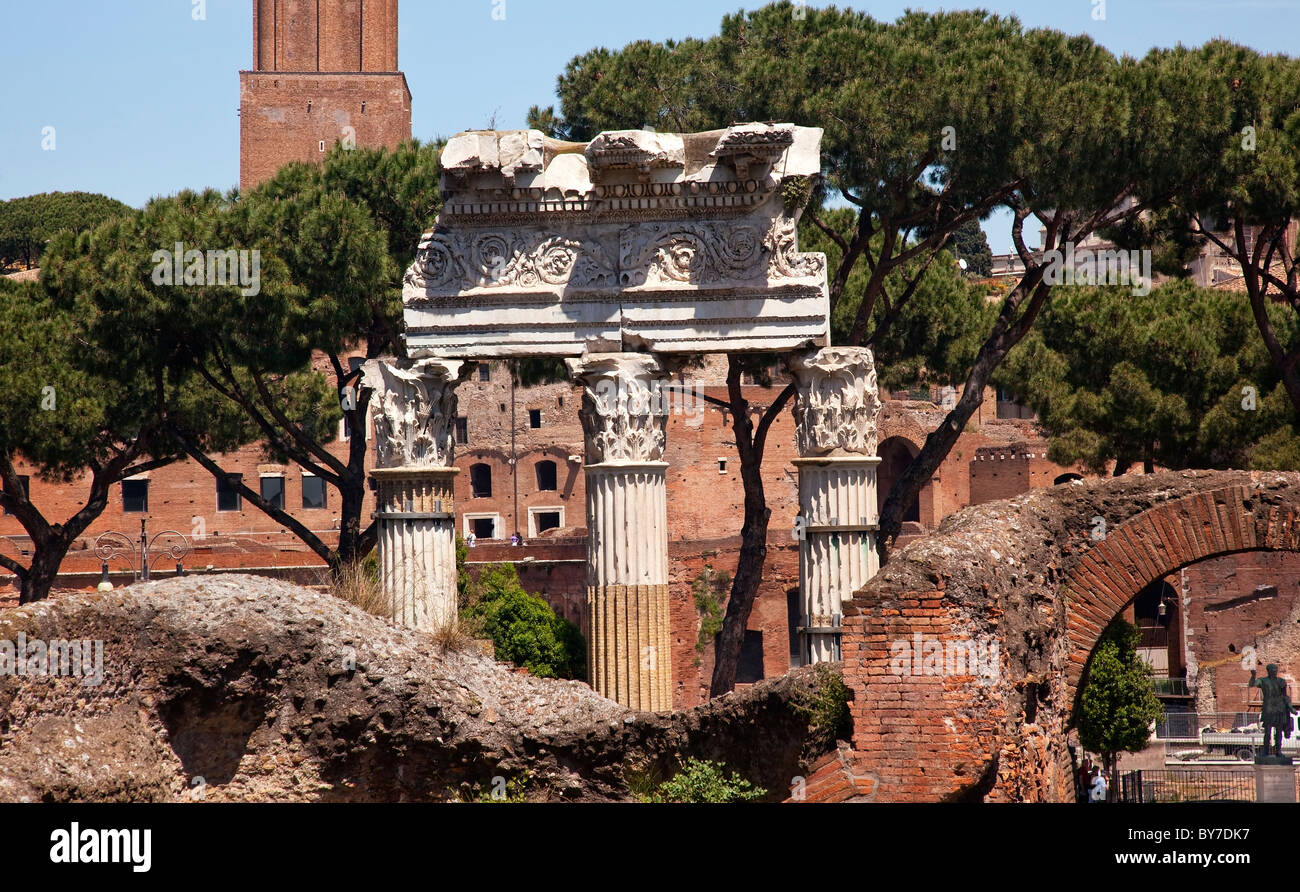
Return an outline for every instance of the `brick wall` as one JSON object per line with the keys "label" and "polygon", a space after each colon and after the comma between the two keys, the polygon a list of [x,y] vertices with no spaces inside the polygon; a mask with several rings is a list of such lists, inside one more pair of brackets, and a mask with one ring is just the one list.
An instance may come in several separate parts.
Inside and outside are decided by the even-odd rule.
{"label": "brick wall", "polygon": [[[703,616],[695,604],[693,583],[707,567],[734,577],[739,555],[739,537],[735,536],[722,540],[670,543],[669,552],[671,626],[673,645],[674,706],[679,709],[706,702],[714,664],[714,641],[706,641],[702,650],[697,649]],[[791,668],[787,606],[788,593],[798,588],[798,550],[790,536],[770,535],[764,575],[746,630],[761,634],[763,678],[779,677]],[[724,590],[722,609],[726,608],[726,594]]]}
{"label": "brick wall", "polygon": [[[1300,696],[1295,676],[1300,676],[1300,554],[1292,552],[1267,552],[1254,551],[1217,557],[1185,568],[1188,602],[1185,613],[1189,662],[1194,669],[1198,707],[1208,712],[1234,712],[1246,710],[1248,670],[1241,666],[1243,650],[1252,646],[1263,663],[1277,662],[1283,676],[1290,676],[1293,700]],[[1181,592],[1184,574],[1176,573],[1165,578],[1176,592]]]}
{"label": "brick wall", "polygon": [[322,74],[244,71],[240,73],[240,189],[250,189],[272,176],[280,167],[292,161],[319,162],[330,148],[351,136],[358,147],[394,147],[411,137],[411,96],[403,73]]}
{"label": "brick wall", "polygon": [[254,69],[259,71],[394,72],[398,67],[398,0],[253,0]]}
{"label": "brick wall", "polygon": [[1063,475],[1072,474],[1082,476],[1079,469],[1060,466],[1046,459],[1046,444],[1043,440],[981,446],[976,448],[969,464],[969,504],[979,504],[1013,497],[1035,488],[1051,486]]}
{"label": "brick wall", "polygon": [[317,162],[334,143],[355,140],[355,146],[392,148],[411,137],[411,94],[403,74],[398,71],[397,0],[255,0],[253,70],[240,72],[240,189],[249,189],[273,175],[283,165],[292,161]]}
{"label": "brick wall", "polygon": [[[507,362],[481,363],[457,388],[458,415],[464,418],[468,442],[457,445],[455,463],[460,470],[456,483],[460,535],[466,535],[475,516],[495,517],[498,538],[507,539],[516,531],[527,540],[535,537],[530,525],[530,511],[560,512],[562,528],[544,535],[585,535],[585,475],[582,469],[583,437],[578,411],[581,403],[581,388],[569,382],[514,388]],[[490,495],[474,496],[472,467],[479,464],[488,466],[491,476]],[[555,463],[556,490],[540,489],[537,464],[546,461]],[[540,427],[532,427],[534,411]]]}

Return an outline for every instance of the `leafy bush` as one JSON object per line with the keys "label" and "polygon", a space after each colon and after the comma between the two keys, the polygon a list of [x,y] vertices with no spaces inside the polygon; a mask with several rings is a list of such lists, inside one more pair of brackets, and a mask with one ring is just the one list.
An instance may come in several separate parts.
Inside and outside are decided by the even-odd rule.
{"label": "leafy bush", "polygon": [[652,794],[642,797],[649,802],[691,803],[724,803],[754,801],[762,798],[768,793],[765,789],[757,787],[734,772],[728,777],[723,763],[689,758],[682,766],[681,770],[669,780],[659,785]]}
{"label": "leafy bush", "polygon": [[527,801],[528,787],[532,779],[531,773],[525,770],[520,775],[507,779],[503,777],[494,777],[487,787],[477,784],[470,788],[462,788],[459,798],[464,802],[479,803],[522,803]]}
{"label": "leafy bush", "polygon": [[850,692],[839,673],[826,664],[822,663],[815,666],[816,684],[812,693],[795,700],[791,704],[796,713],[806,718],[810,727],[809,742],[810,752],[821,752],[833,748],[836,741],[850,739],[852,735],[852,719],[849,706]]}
{"label": "leafy bush", "polygon": [[[731,578],[728,573],[715,571],[712,566],[706,565],[699,575],[691,582],[695,606],[702,617],[696,645],[697,652],[702,654],[720,631],[723,625],[723,606],[731,584]],[[697,655],[696,666],[701,663]]]}
{"label": "leafy bush", "polygon": [[526,668],[537,677],[584,678],[586,674],[586,643],[578,628],[555,612],[543,599],[524,591],[512,564],[495,564],[483,568],[476,579],[468,580],[468,604],[462,613],[462,620],[472,633],[493,640],[495,658]]}

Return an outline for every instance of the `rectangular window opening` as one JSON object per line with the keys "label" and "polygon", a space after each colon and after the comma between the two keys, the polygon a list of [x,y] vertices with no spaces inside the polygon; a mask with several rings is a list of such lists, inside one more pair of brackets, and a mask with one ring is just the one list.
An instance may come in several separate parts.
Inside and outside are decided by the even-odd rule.
{"label": "rectangular window opening", "polygon": [[148,513],[148,480],[123,480],[122,488],[123,512],[128,513]]}
{"label": "rectangular window opening", "polygon": [[284,476],[261,476],[260,481],[260,494],[263,500],[267,502],[273,507],[280,510],[284,509],[285,480]]}
{"label": "rectangular window opening", "polygon": [[302,509],[322,509],[326,507],[326,494],[325,481],[320,477],[304,475],[302,479]]}
{"label": "rectangular window opening", "polygon": [[242,497],[236,486],[242,482],[242,475],[233,474],[217,479],[217,511],[242,511]]}

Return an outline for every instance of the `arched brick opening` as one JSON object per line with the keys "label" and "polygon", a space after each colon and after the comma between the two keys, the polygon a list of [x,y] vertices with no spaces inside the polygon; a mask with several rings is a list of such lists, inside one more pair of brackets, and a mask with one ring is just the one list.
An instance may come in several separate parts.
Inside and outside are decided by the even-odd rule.
{"label": "arched brick opening", "polygon": [[1072,645],[1068,675],[1069,683],[1076,688],[1084,673],[1101,631],[1146,588],[1185,566],[1223,555],[1247,551],[1300,550],[1300,507],[1270,504],[1257,496],[1253,487],[1239,484],[1189,495],[1145,510],[1104,535],[1074,566],[1061,588],[1068,605],[1066,632]]}
{"label": "arched brick opening", "polygon": [[1073,783],[1066,741],[1078,687],[1101,630],[1150,584],[1185,566],[1240,551],[1300,551],[1300,474],[1194,471],[1125,477],[1045,489],[964,510],[946,521],[942,531],[919,539],[892,557],[888,565],[844,606],[843,674],[853,696],[853,742],[808,776],[808,799],[895,801],[1072,801]]}
{"label": "arched brick opening", "polygon": [[[894,485],[920,450],[918,446],[904,436],[892,436],[878,444],[877,453],[881,459],[878,471],[877,493],[878,509],[882,508]],[[927,484],[904,514],[902,521],[915,523],[925,530],[934,526],[933,485]]]}

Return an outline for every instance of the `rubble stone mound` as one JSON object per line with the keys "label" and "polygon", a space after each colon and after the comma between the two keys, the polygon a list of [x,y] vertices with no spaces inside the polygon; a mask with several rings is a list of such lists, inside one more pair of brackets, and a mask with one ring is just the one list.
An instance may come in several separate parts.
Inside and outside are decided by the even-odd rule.
{"label": "rubble stone mound", "polygon": [[808,669],[752,686],[694,709],[657,715],[627,710],[580,682],[535,678],[475,652],[446,649],[431,637],[389,623],[328,595],[257,576],[174,578],[104,593],[78,593],[0,612],[0,641],[102,640],[103,680],[93,686],[76,677],[0,674],[0,801],[440,801],[477,798],[505,780],[531,800],[632,800],[638,779],[667,777],[686,757],[720,760],[781,800],[798,773],[809,729],[790,701],[814,687]]}

